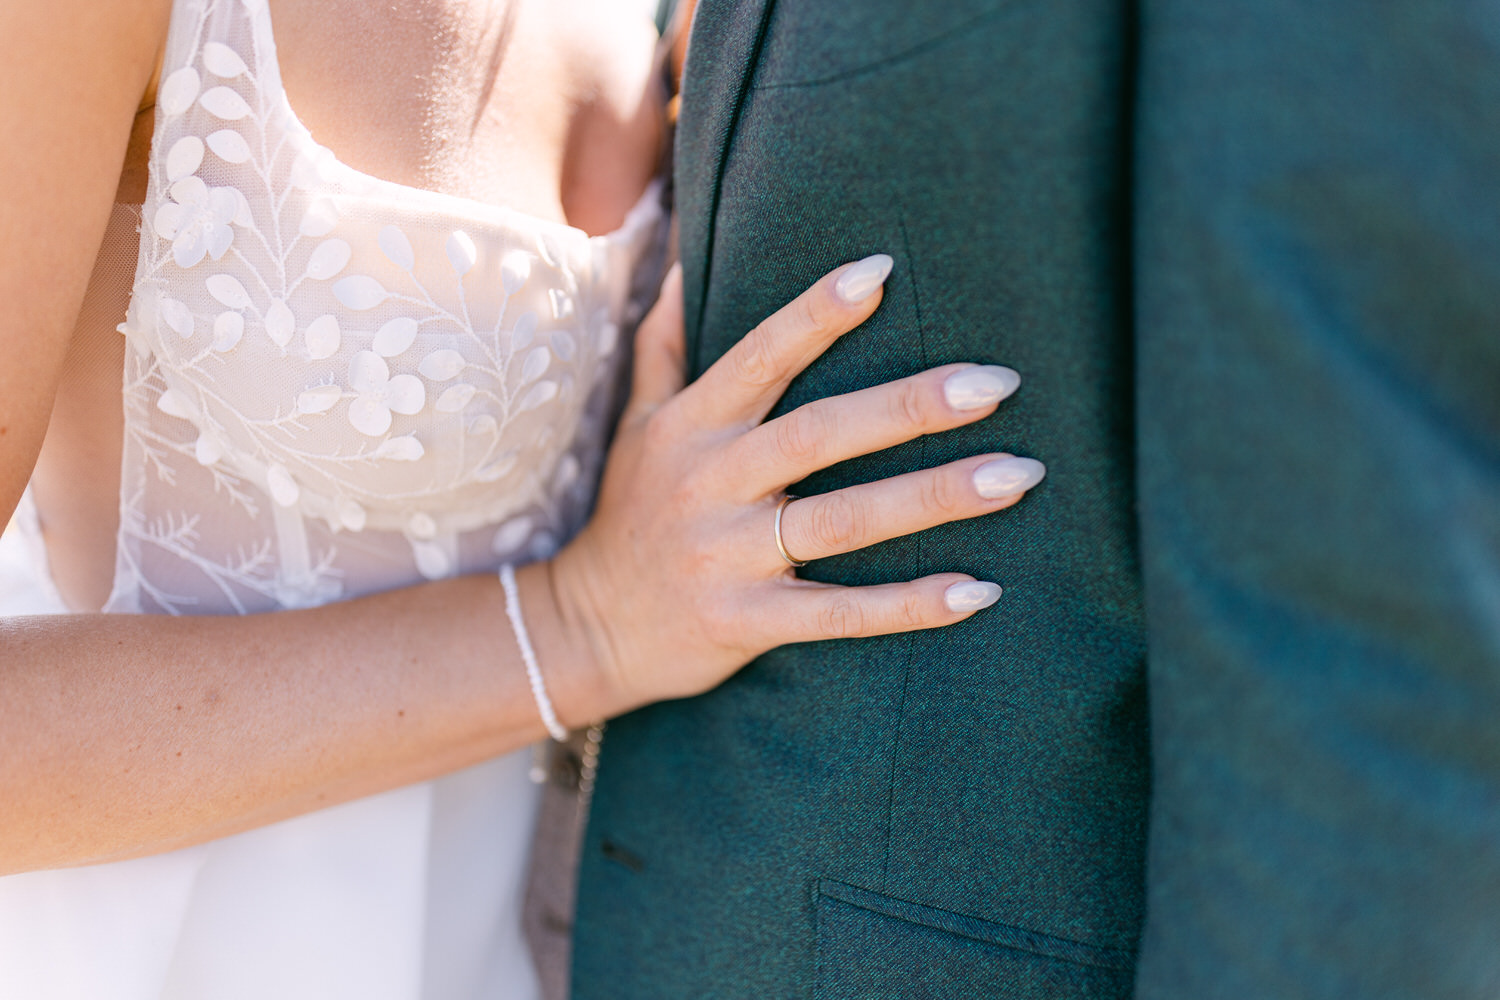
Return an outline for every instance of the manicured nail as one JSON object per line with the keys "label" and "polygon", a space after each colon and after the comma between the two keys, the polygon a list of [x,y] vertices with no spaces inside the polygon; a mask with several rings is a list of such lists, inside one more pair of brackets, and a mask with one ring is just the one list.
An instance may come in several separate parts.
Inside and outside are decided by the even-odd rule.
{"label": "manicured nail", "polygon": [[893,267],[893,259],[887,254],[876,254],[855,263],[848,267],[836,282],[836,293],[846,304],[855,305],[867,299],[885,282]]}
{"label": "manicured nail", "polygon": [[981,610],[994,604],[1004,592],[999,585],[989,582],[972,581],[960,583],[949,587],[945,593],[945,602],[950,611],[961,613]]}
{"label": "manicured nail", "polygon": [[988,365],[977,365],[957,372],[947,377],[944,383],[944,394],[949,405],[958,410],[967,410],[981,408],[1001,400],[1012,394],[1020,386],[1020,375],[1008,367]]}
{"label": "manicured nail", "polygon": [[976,491],[983,497],[990,499],[1011,496],[1028,490],[1039,484],[1046,474],[1046,468],[1043,463],[1031,458],[1009,457],[987,462],[974,471],[973,480]]}

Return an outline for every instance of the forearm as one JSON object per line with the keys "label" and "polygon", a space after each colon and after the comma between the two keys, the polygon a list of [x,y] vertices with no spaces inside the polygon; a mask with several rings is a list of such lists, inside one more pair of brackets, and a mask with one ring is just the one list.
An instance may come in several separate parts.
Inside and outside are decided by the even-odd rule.
{"label": "forearm", "polygon": [[[486,576],[434,583],[309,610],[234,618],[94,615],[0,621],[0,799],[6,802],[6,821],[0,825],[0,871],[8,872],[124,858],[180,847],[435,776],[545,738],[496,579]],[[611,697],[581,658],[552,600],[545,564],[524,568],[519,575],[523,603],[562,721],[575,725],[613,710]]]}

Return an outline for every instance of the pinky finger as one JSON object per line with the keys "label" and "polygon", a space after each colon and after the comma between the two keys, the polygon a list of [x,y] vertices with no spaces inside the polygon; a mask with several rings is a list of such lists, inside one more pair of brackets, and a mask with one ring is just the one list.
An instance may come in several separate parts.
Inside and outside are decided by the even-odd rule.
{"label": "pinky finger", "polygon": [[910,582],[858,587],[847,587],[797,582],[783,589],[776,611],[780,622],[789,623],[793,635],[782,635],[780,643],[875,636],[953,625],[994,604],[1002,594],[1000,586],[959,574],[940,574]]}

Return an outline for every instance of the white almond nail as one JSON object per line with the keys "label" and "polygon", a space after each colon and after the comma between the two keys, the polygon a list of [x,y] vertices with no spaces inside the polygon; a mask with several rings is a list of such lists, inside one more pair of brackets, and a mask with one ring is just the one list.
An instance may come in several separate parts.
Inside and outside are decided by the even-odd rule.
{"label": "white almond nail", "polygon": [[846,304],[855,305],[865,300],[884,284],[893,267],[893,259],[885,254],[876,254],[850,265],[836,282],[836,293]]}
{"label": "white almond nail", "polygon": [[991,499],[1010,496],[1027,491],[1037,485],[1046,476],[1046,468],[1044,464],[1032,458],[1009,457],[992,461],[981,466],[973,473],[973,480],[976,491],[984,498]]}
{"label": "white almond nail", "polygon": [[988,582],[973,581],[956,584],[948,588],[945,593],[945,602],[950,611],[963,613],[981,610],[994,604],[1004,592],[999,585]]}
{"label": "white almond nail", "polygon": [[957,372],[947,377],[944,383],[945,398],[950,406],[957,410],[968,410],[981,408],[999,401],[1011,395],[1020,386],[1020,376],[1012,369],[1001,366],[980,366],[976,365]]}

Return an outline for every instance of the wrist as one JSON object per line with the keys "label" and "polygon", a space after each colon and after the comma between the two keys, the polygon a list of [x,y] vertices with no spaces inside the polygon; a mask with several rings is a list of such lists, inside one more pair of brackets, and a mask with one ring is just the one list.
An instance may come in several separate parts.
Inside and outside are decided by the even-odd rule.
{"label": "wrist", "polygon": [[516,579],[533,646],[547,693],[560,723],[572,731],[637,707],[619,683],[620,672],[613,668],[600,616],[586,594],[578,594],[573,571],[561,554],[552,560],[530,564],[516,570]]}

